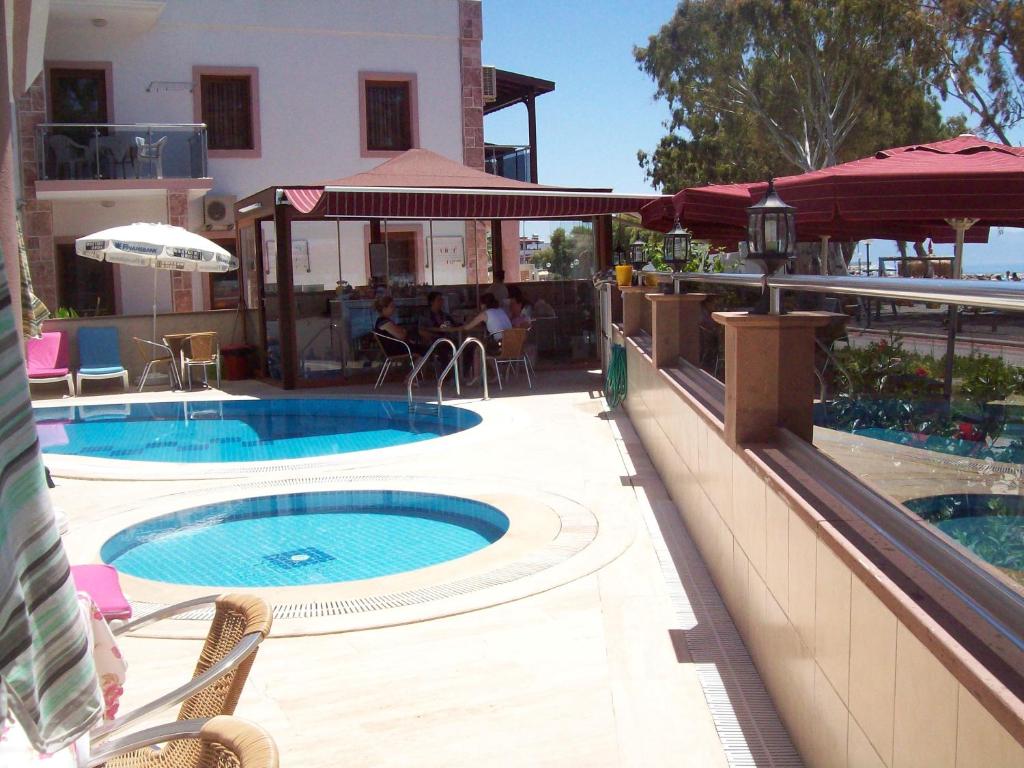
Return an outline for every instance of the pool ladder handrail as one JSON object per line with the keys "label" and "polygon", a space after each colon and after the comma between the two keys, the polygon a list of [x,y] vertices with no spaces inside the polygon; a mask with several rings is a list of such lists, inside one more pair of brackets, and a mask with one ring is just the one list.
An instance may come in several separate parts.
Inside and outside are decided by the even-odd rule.
{"label": "pool ladder handrail", "polygon": [[[450,338],[442,337],[435,340],[430,346],[426,352],[412,368],[406,382],[407,394],[407,400],[411,407],[414,402],[412,390],[414,382],[422,369],[439,346],[446,344],[451,347],[453,360],[457,354],[457,349],[455,344]],[[455,385],[457,394],[461,396],[461,388],[457,370],[456,372]]]}
{"label": "pool ladder handrail", "polygon": [[[480,348],[481,360],[480,373],[483,385],[483,400],[489,400],[489,390],[487,374],[487,361],[486,350],[483,342],[475,336],[467,336],[459,346],[452,358],[439,376],[437,382],[437,405],[439,410],[443,403],[442,389],[445,377],[455,367],[456,382],[458,382],[458,369],[457,364],[459,359],[468,346],[474,343]],[[460,394],[457,384],[457,393]]]}

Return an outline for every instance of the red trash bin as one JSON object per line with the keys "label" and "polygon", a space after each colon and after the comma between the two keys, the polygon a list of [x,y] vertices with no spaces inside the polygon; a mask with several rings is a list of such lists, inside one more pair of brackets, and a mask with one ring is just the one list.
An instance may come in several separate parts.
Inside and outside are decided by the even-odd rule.
{"label": "red trash bin", "polygon": [[222,375],[225,380],[241,380],[250,378],[251,374],[249,360],[254,348],[248,345],[234,345],[221,348],[220,352],[222,357],[223,367]]}

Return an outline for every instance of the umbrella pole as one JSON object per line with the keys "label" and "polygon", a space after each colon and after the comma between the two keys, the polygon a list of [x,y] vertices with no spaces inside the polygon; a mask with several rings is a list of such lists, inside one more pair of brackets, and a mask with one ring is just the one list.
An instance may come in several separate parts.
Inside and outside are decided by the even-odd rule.
{"label": "umbrella pole", "polygon": [[153,273],[153,305],[152,330],[151,341],[157,342],[157,269],[155,261],[154,260]]}
{"label": "umbrella pole", "polygon": [[[952,385],[954,366],[959,304],[950,304],[948,310],[947,345],[946,350],[943,395],[946,401],[951,401],[952,395]],[[977,219],[951,219],[946,221],[955,231],[955,248],[951,274],[951,279],[960,279],[962,275],[962,263],[965,232],[976,223]]]}

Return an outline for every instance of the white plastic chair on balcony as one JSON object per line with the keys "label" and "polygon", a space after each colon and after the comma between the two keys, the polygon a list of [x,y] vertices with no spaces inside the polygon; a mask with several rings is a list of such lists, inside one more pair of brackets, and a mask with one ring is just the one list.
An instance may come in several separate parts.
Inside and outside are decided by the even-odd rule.
{"label": "white plastic chair on balcony", "polygon": [[[155,174],[155,178],[159,179],[163,179],[162,158],[162,151],[168,137],[165,136],[154,142],[148,143],[144,137],[135,137],[136,153],[140,166],[146,163],[151,166]],[[138,177],[139,168],[136,168],[136,176]]]}

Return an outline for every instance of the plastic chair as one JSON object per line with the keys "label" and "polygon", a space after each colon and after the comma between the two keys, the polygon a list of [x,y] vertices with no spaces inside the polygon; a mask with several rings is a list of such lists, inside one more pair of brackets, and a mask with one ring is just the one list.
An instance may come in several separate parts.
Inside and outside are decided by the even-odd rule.
{"label": "plastic chair", "polygon": [[503,391],[503,385],[500,370],[500,365],[505,365],[507,369],[506,374],[506,379],[517,365],[522,365],[525,372],[529,388],[532,389],[532,380],[530,375],[531,363],[525,351],[526,340],[529,333],[529,328],[510,328],[502,331],[501,345],[497,354],[490,356],[489,360],[493,362],[499,386]]}
{"label": "plastic chair", "polygon": [[[200,719],[159,726],[134,733],[117,745],[104,744],[98,749],[92,749],[85,765],[89,768],[144,768],[150,766],[164,768],[279,768],[279,755],[275,742],[261,726],[230,716],[218,716],[208,719]],[[167,744],[161,750],[152,749],[158,744]]]}
{"label": "plastic chair", "polygon": [[[154,169],[156,179],[163,179],[162,160],[162,149],[167,140],[166,135],[155,142],[147,143],[146,139],[141,137],[135,137],[136,153],[140,166],[144,162],[150,165]],[[138,176],[138,168],[136,173]]]}
{"label": "plastic chair", "polygon": [[172,349],[167,345],[137,337],[133,338],[144,364],[144,368],[139,380],[138,391],[142,392],[148,377],[154,367],[161,365],[166,365],[168,370],[168,376],[173,387],[182,388],[178,367]]}
{"label": "plastic chair", "polygon": [[[111,173],[109,178],[117,178],[117,172],[119,167],[122,178],[128,179],[128,166],[134,168],[135,164],[136,147],[131,138],[123,135],[96,136],[91,142],[92,146],[89,154],[95,154],[97,148],[101,159],[109,160]],[[102,175],[99,168],[96,176]]]}
{"label": "plastic chair", "polygon": [[218,389],[221,384],[221,361],[218,337],[216,332],[204,332],[191,335],[185,339],[181,349],[181,371],[187,377],[188,389],[192,390],[192,380],[191,371],[194,366],[202,368],[204,385],[209,387],[208,380],[207,365],[216,365],[216,378]]}
{"label": "plastic chair", "polygon": [[120,356],[118,330],[113,327],[79,328],[77,335],[78,348],[80,365],[77,374],[77,392],[81,396],[83,381],[89,379],[95,380],[121,378],[126,393],[129,389],[129,381],[128,372],[122,364]]}
{"label": "plastic chair", "polygon": [[[383,364],[374,388],[378,389],[383,383],[392,365],[401,365],[407,362],[411,370],[415,365],[415,359],[410,345],[406,342],[393,336],[376,331],[372,331],[375,340],[384,358]],[[400,345],[405,349],[401,352],[389,352],[385,343]]]}
{"label": "plastic chair", "polygon": [[29,383],[48,383],[65,382],[68,388],[70,397],[75,395],[74,381],[68,365],[68,354],[66,334],[62,331],[43,332],[39,338],[27,338],[26,343],[26,360]]}
{"label": "plastic chair", "polygon": [[[215,607],[214,615],[191,680],[178,688],[133,711],[99,725],[90,732],[90,740],[96,744],[103,742],[103,749],[116,750],[133,736],[112,738],[128,726],[180,703],[178,722],[233,714],[260,644],[270,632],[273,620],[270,608],[262,599],[251,595],[229,594],[194,599],[159,610],[146,616],[112,628],[114,636],[121,636],[161,620],[198,610],[213,603]],[[188,750],[188,746],[171,743],[160,753],[150,753],[145,750],[133,754],[133,760],[114,765],[155,766],[168,765],[160,760],[174,759],[179,751]],[[164,755],[161,759],[147,760],[147,754]]]}
{"label": "plastic chair", "polygon": [[78,179],[83,177],[86,164],[86,147],[65,135],[58,134],[50,136],[47,140],[47,144],[54,154],[56,177],[61,178],[62,169],[66,169],[68,179]]}

